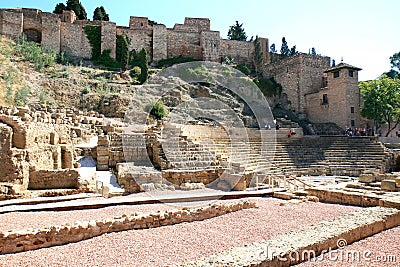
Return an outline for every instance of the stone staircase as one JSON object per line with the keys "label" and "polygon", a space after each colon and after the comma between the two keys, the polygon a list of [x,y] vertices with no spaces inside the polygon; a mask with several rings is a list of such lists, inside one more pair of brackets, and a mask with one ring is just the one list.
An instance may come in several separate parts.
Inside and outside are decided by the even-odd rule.
{"label": "stone staircase", "polygon": [[358,176],[367,171],[384,172],[387,166],[388,154],[383,145],[374,138],[368,137],[351,137],[337,136],[290,138],[271,130],[259,130],[247,129],[243,136],[221,126],[215,127],[211,125],[171,125],[166,126],[174,129],[169,136],[165,135],[161,142],[161,147],[168,146],[168,152],[164,155],[168,159],[162,169],[169,172],[188,172],[187,179],[192,179],[195,173],[202,170],[213,169],[215,174],[221,173],[214,170],[229,170],[229,174],[245,176],[246,186],[250,186],[250,182],[256,175],[260,176],[257,183],[261,184],[270,176],[285,178],[307,175],[319,175]]}

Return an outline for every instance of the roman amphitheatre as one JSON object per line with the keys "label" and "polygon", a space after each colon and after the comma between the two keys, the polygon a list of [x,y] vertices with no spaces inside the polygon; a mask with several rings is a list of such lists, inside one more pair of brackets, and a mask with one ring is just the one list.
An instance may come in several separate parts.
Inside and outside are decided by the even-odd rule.
{"label": "roman amphitheatre", "polygon": [[[381,139],[370,130],[353,137],[345,133],[345,127],[368,128],[368,122],[360,116],[359,68],[343,62],[332,65],[331,58],[314,54],[296,53],[286,57],[269,52],[268,38],[245,41],[221,39],[219,32],[211,30],[210,19],[190,18],[170,29],[147,18],[131,17],[129,27],[118,26],[112,22],[78,20],[73,11],[53,14],[34,9],[0,9],[0,227],[0,266],[379,266],[398,266],[400,261],[400,179],[398,146]],[[125,50],[130,51],[127,61],[128,68],[122,67]],[[146,82],[140,85],[144,72]]]}

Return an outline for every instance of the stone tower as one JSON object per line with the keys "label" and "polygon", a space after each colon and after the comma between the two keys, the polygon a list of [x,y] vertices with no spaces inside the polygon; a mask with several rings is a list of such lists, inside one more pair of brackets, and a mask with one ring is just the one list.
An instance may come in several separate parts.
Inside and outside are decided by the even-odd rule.
{"label": "stone tower", "polygon": [[358,128],[360,127],[360,109],[361,101],[360,90],[358,86],[358,73],[361,69],[345,63],[341,63],[325,71],[324,86],[319,92],[307,95],[306,94],[307,114],[310,120],[314,122],[324,123],[325,122],[333,122],[343,128],[347,127]]}

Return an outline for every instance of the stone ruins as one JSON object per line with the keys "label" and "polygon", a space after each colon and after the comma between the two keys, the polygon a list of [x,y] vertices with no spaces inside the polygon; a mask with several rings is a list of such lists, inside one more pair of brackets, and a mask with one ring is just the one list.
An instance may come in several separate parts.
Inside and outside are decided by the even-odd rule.
{"label": "stone ruins", "polygon": [[[176,266],[287,266],[309,259],[295,260],[283,263],[268,253],[269,247],[285,256],[293,250],[303,252],[313,248],[317,255],[328,249],[341,248],[338,239],[352,243],[400,225],[400,154],[385,146],[377,136],[348,137],[342,134],[328,134],[323,131],[307,136],[299,124],[284,118],[275,119],[280,128],[255,125],[256,112],[248,106],[257,104],[259,94],[253,94],[254,103],[237,100],[243,95],[230,93],[222,86],[205,85],[201,83],[186,86],[178,77],[172,75],[173,87],[162,77],[157,84],[136,94],[131,101],[132,109],[118,113],[129,114],[139,121],[143,117],[143,124],[133,124],[128,115],[124,119],[106,117],[98,112],[32,104],[25,107],[0,107],[0,216],[19,211],[31,217],[33,211],[66,211],[114,206],[147,204],[162,200],[143,197],[142,192],[159,192],[166,202],[176,203],[261,196],[271,196],[283,200],[278,206],[316,202],[351,205],[365,208],[340,216],[329,222],[321,222],[304,229],[274,236],[270,239],[244,246]],[[73,12],[66,11],[60,16],[33,9],[1,9],[0,14],[0,34],[15,39],[24,35],[46,47],[82,58],[90,58],[92,49],[84,31],[86,25],[100,26],[101,32],[101,51],[110,50],[115,57],[116,35],[126,35],[132,40],[130,49],[139,50],[145,48],[149,53],[149,62],[182,56],[204,61],[221,62],[223,57],[229,57],[240,63],[253,64],[254,43],[220,39],[220,32],[211,30],[210,20],[200,18],[186,18],[184,24],[176,24],[171,30],[164,25],[151,23],[147,18],[131,17],[129,27],[121,27],[112,22],[78,21]],[[358,87],[358,73],[361,69],[343,62],[333,67],[329,57],[301,53],[289,58],[272,61],[268,49],[268,39],[260,38],[264,54],[262,72],[265,77],[272,77],[283,87],[282,96],[268,99],[270,106],[280,106],[291,111],[301,118],[307,118],[316,123],[332,122],[341,127],[368,127],[368,123],[360,118],[360,91]],[[243,210],[257,208],[256,200],[225,203],[219,203],[199,208],[188,208],[163,212],[124,214],[115,218],[86,220],[85,214],[83,221],[22,230],[0,229],[0,254],[10,254],[76,242],[114,232],[148,229],[206,220]],[[218,99],[222,106],[212,109],[218,119],[201,116],[201,105],[182,108],[185,112],[193,111],[197,117],[183,116],[178,110],[175,118],[167,117],[162,120],[153,119],[143,107],[159,93],[166,106],[173,108],[196,98]],[[241,122],[240,127],[220,119],[229,108]],[[236,138],[233,129],[239,130],[246,138]],[[223,65],[226,76],[233,74]],[[260,198],[257,203],[262,203],[266,198]]]}
{"label": "stone ruins", "polygon": [[[0,9],[0,34],[13,39],[19,38],[25,35],[29,40],[37,42],[47,48],[81,58],[91,58],[92,48],[85,32],[85,26],[90,25],[99,27],[101,31],[101,51],[110,50],[111,56],[115,58],[116,41],[117,35],[127,36],[131,41],[129,49],[138,51],[145,48],[149,56],[148,61],[155,64],[161,60],[181,56],[203,61],[221,62],[225,58],[229,58],[238,63],[242,63],[252,66],[254,62],[254,42],[221,39],[220,32],[211,30],[210,20],[205,18],[186,18],[183,24],[177,24],[171,29],[164,25],[151,23],[147,17],[131,17],[129,27],[117,26],[115,22],[92,21],[85,21],[77,20],[73,11],[65,11],[61,16],[34,9]],[[347,64],[341,63],[333,67],[329,57],[301,53],[295,56],[272,62],[269,51],[269,41],[265,38],[260,38],[263,58],[261,70],[264,76],[268,78],[272,77],[283,87],[282,96],[275,99],[270,99],[270,106],[281,106],[292,111],[300,118],[307,118],[316,123],[334,122],[341,127],[364,128],[372,127],[369,122],[360,119],[360,94],[358,86],[358,72],[362,69]]]}

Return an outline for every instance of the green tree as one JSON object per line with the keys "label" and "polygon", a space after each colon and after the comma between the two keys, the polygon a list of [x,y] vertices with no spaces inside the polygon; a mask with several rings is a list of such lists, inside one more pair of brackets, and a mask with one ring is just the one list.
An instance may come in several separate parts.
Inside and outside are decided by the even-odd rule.
{"label": "green tree", "polygon": [[80,2],[79,0],[67,0],[66,7],[67,10],[71,10],[75,12],[76,15],[79,20],[87,20],[87,14],[84,7],[83,6]]}
{"label": "green tree", "polygon": [[116,55],[116,61],[121,64],[121,68],[124,72],[128,67],[129,61],[129,47],[130,41],[128,37],[121,35],[117,35],[117,43],[116,48],[117,46]]}
{"label": "green tree", "polygon": [[67,8],[64,3],[58,3],[55,8],[53,12],[55,14],[62,14],[64,10],[68,9]]}
{"label": "green tree", "polygon": [[392,69],[399,73],[400,71],[400,52],[393,54],[390,58],[390,62],[392,66]]}
{"label": "green tree", "polygon": [[316,55],[316,51],[314,47],[312,47],[311,52],[312,55]]}
{"label": "green tree", "polygon": [[270,47],[270,52],[273,53],[277,53],[276,47],[274,42]]}
{"label": "green tree", "polygon": [[129,65],[133,67],[137,66],[140,67],[141,71],[139,76],[138,79],[140,84],[142,84],[147,81],[148,75],[148,70],[147,53],[145,49],[141,49],[138,54],[135,50],[131,51]]}
{"label": "green tree", "polygon": [[286,40],[284,36],[282,39],[282,43],[280,51],[281,55],[288,56],[289,56],[290,51]]}
{"label": "green tree", "polygon": [[104,7],[103,6],[99,6],[101,7],[97,7],[94,11],[93,18],[93,20],[100,21],[109,21],[109,16],[106,12]]}
{"label": "green tree", "polygon": [[103,15],[99,7],[97,7],[94,11],[93,17],[93,21],[102,21],[103,19]]}
{"label": "green tree", "polygon": [[257,35],[254,41],[254,53],[253,57],[256,73],[258,73],[258,70],[261,66],[263,62],[263,55],[261,43],[259,39],[258,35]]}
{"label": "green tree", "polygon": [[360,87],[364,102],[363,108],[361,110],[361,115],[366,118],[374,121],[375,128],[378,129],[383,125],[388,125],[388,131],[386,135],[387,137],[392,130],[396,128],[400,122],[400,79],[392,79],[385,75],[383,75],[375,80],[363,82],[360,83]]}
{"label": "green tree", "polygon": [[290,49],[289,54],[289,56],[293,56],[299,53],[297,51],[296,49],[296,45],[295,45]]}
{"label": "green tree", "polygon": [[243,23],[241,24],[240,25],[238,21],[236,21],[235,25],[230,26],[230,28],[228,32],[228,39],[231,40],[247,41],[247,36],[243,27]]}

